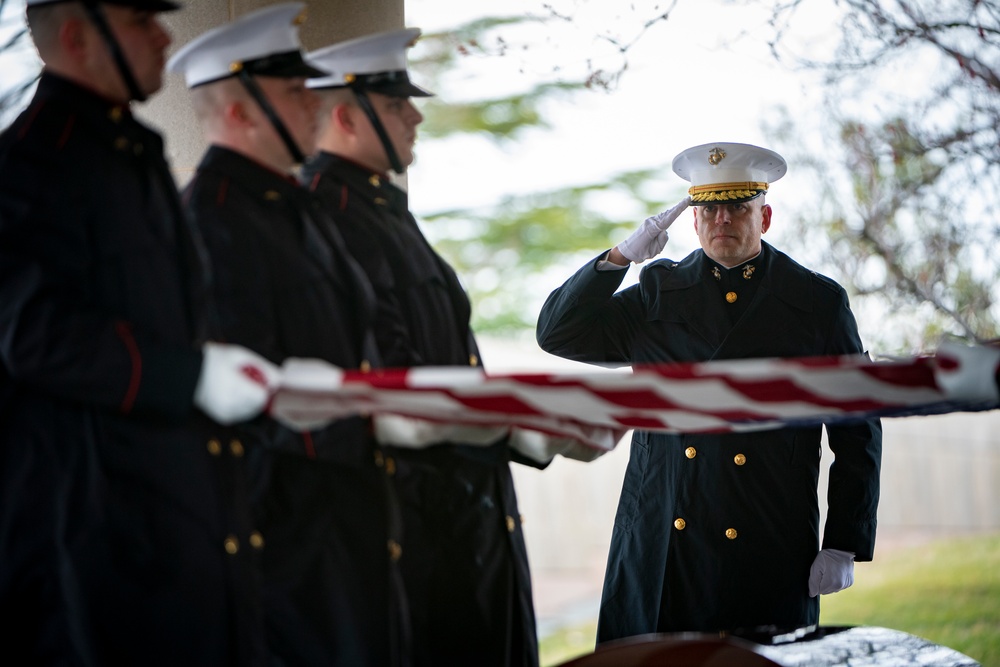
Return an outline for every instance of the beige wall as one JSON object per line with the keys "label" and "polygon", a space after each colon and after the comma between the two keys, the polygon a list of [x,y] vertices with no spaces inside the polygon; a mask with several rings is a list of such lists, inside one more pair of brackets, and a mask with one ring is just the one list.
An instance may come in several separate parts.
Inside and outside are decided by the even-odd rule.
{"label": "beige wall", "polygon": [[[308,50],[360,35],[404,27],[404,0],[313,0],[306,3],[308,18],[301,31],[303,45]],[[186,89],[180,76],[167,74],[164,89],[138,111],[141,116],[162,131],[166,142],[166,151],[180,185],[186,183],[205,149],[194,115],[191,110]],[[173,37],[170,53],[205,31],[255,9],[278,3],[273,0],[181,0],[184,5],[182,10],[162,16]]]}

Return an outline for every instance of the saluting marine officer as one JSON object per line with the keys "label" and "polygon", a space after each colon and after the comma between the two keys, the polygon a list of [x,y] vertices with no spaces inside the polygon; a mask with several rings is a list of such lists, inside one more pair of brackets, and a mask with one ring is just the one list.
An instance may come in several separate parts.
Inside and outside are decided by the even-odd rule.
{"label": "saluting marine officer", "polygon": [[[317,196],[374,285],[382,320],[398,324],[375,331],[386,366],[479,366],[479,352],[470,324],[471,304],[454,271],[431,247],[408,209],[407,193],[390,181],[390,171],[402,174],[412,162],[417,127],[424,118],[409,99],[431,94],[409,81],[405,51],[417,38],[420,30],[405,29],[360,37],[314,51],[307,58],[331,75],[310,80],[307,85],[321,94],[319,153],[305,165],[303,180]],[[403,504],[404,546],[400,561],[412,615],[415,665],[537,665],[538,655],[529,570],[509,461],[524,460],[502,437],[489,447],[440,443],[423,450],[395,450],[395,482]]]}
{"label": "saluting marine officer", "polygon": [[165,50],[171,41],[157,14],[179,8],[167,0],[27,0],[27,23],[44,67],[31,103],[0,138],[0,521],[0,636],[5,653],[29,664],[92,665],[262,665],[253,542],[256,535],[249,512],[240,443],[194,410],[195,406],[224,423],[253,417],[265,406],[270,363],[242,348],[206,342],[217,333],[208,326],[207,275],[199,234],[185,221],[158,134],[135,119],[130,107],[160,89]]}
{"label": "saluting marine officer", "polygon": [[[818,594],[835,592],[853,583],[853,563],[873,558],[881,449],[881,426],[874,420],[848,426],[825,426],[835,458],[830,468],[829,509],[820,549],[818,491],[821,427],[783,429],[741,434],[670,435],[636,431],[615,521],[599,619],[598,642],[657,631],[748,631],[798,628],[818,623]],[[673,170],[691,184],[688,197],[673,208],[650,218],[622,243],[587,264],[547,298],[538,321],[537,340],[544,350],[573,360],[618,365],[748,358],[862,354],[863,349],[845,291],[835,282],[803,267],[761,239],[771,226],[772,209],[764,200],[769,185],[785,174],[786,162],[773,151],[745,144],[713,143],[686,149],[673,160]],[[666,245],[669,225],[691,204],[701,248],[679,261],[663,259],[644,267],[637,284],[617,292],[629,264],[656,257]]]}
{"label": "saluting marine officer", "polygon": [[[215,276],[214,294],[225,335],[278,363],[290,357],[315,357],[344,368],[369,369],[379,361],[371,330],[375,316],[371,285],[349,255],[338,233],[293,176],[293,169],[315,145],[317,98],[304,86],[307,78],[324,74],[303,60],[298,34],[304,4],[286,3],[255,11],[197,37],[173,55],[168,68],[184,74],[198,119],[210,145],[184,195],[186,208],[204,235]],[[394,519],[383,456],[370,435],[368,421],[355,416],[313,431],[294,431],[264,418],[244,429],[244,440],[267,450],[259,459],[258,520],[263,540],[262,563],[265,621],[270,652],[277,665],[403,665],[406,636],[404,601],[395,568],[400,536],[389,528]]]}

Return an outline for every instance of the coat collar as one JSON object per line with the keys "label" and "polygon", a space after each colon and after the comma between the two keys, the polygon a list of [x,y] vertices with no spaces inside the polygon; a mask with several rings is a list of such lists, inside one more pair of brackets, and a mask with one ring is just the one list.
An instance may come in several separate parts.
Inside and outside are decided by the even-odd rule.
{"label": "coat collar", "polygon": [[226,175],[233,184],[257,198],[272,202],[302,197],[304,192],[293,178],[279,173],[240,153],[218,145],[212,145],[205,153],[198,168],[199,171],[217,171]]}
{"label": "coat collar", "polygon": [[[812,305],[810,276],[812,272],[807,270],[785,254],[775,249],[767,243],[762,241],[762,248],[756,264],[761,280],[761,289],[800,310],[812,312]],[[680,262],[661,261],[656,263],[667,263],[670,269],[669,277],[660,284],[660,291],[688,290],[705,282],[714,263],[700,249],[693,252]]]}
{"label": "coat collar", "polygon": [[303,170],[303,179],[311,189],[315,189],[316,181],[328,176],[339,183],[344,183],[350,188],[360,193],[365,199],[390,208],[395,214],[404,215],[408,210],[408,197],[406,192],[393,184],[387,177],[344,157],[325,151],[321,151],[308,161]]}
{"label": "coat collar", "polygon": [[757,265],[761,282],[751,302],[740,321],[731,327],[717,286],[711,278],[711,268],[714,263],[700,249],[693,252],[680,262],[664,260],[654,263],[670,271],[659,284],[659,293],[669,296],[674,307],[664,312],[664,316],[682,321],[712,346],[721,357],[730,340],[738,340],[747,324],[761,317],[772,319],[781,315],[771,312],[775,299],[797,310],[811,312],[813,308],[811,272],[768,244],[762,242],[762,250]]}

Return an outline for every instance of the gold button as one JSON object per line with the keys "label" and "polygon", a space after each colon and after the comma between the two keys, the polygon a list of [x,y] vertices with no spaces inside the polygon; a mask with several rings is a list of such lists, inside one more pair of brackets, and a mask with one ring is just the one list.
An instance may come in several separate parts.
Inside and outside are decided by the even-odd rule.
{"label": "gold button", "polygon": [[469,365],[472,366],[478,366],[479,362],[477,355],[473,354],[470,354],[469,359]]}
{"label": "gold button", "polygon": [[264,544],[264,539],[262,535],[259,531],[253,531],[249,538],[249,542],[251,546],[255,549],[259,550],[263,548]]}
{"label": "gold button", "polygon": [[265,200],[270,201],[279,201],[281,198],[281,194],[274,190],[267,190],[264,194]]}
{"label": "gold button", "polygon": [[239,550],[239,545],[238,540],[234,535],[230,535],[225,538],[224,544],[224,548],[226,552],[230,555],[235,555]]}
{"label": "gold button", "polygon": [[734,528],[730,528],[726,530],[725,534],[728,539],[733,540],[737,538],[737,532]]}
{"label": "gold button", "polygon": [[376,174],[372,174],[369,178],[369,183],[374,187],[379,187],[381,184],[381,180],[380,176]]}
{"label": "gold button", "polygon": [[230,452],[234,457],[239,458],[243,456],[244,452],[244,448],[240,440],[236,439],[230,440]]}
{"label": "gold button", "polygon": [[394,540],[389,539],[387,544],[389,556],[391,560],[395,562],[399,560],[402,554],[402,548],[400,544]]}
{"label": "gold button", "polygon": [[688,447],[685,451],[685,455],[688,459],[692,459],[696,457],[697,453],[696,449],[693,447]]}
{"label": "gold button", "polygon": [[678,530],[684,530],[686,526],[686,521],[682,518],[677,518],[674,522],[674,527]]}
{"label": "gold button", "polygon": [[377,205],[382,206],[386,206],[388,202],[385,198],[379,197],[374,197],[373,202]]}
{"label": "gold button", "polygon": [[111,108],[108,115],[111,120],[117,123],[121,120],[123,113],[122,107],[115,107]]}
{"label": "gold button", "polygon": [[392,457],[385,457],[385,466],[386,474],[390,476],[394,475],[396,470],[395,462]]}
{"label": "gold button", "polygon": [[359,363],[359,368],[362,373],[369,373],[371,370],[371,365],[370,361],[366,360],[362,360],[360,364]]}
{"label": "gold button", "polygon": [[505,519],[507,529],[509,533],[513,533],[516,528],[516,523],[513,517],[508,514]]}
{"label": "gold button", "polygon": [[374,462],[377,467],[383,467],[384,463],[384,458],[382,452],[378,450],[374,450]]}
{"label": "gold button", "polygon": [[740,453],[734,457],[734,461],[737,466],[743,466],[746,462],[746,458],[744,454]]}
{"label": "gold button", "polygon": [[207,449],[210,455],[215,456],[220,456],[222,448],[219,440],[212,438],[207,443]]}
{"label": "gold button", "polygon": [[114,147],[119,150],[123,150],[127,149],[129,145],[129,141],[124,137],[118,137],[114,143]]}
{"label": "gold button", "polygon": [[725,296],[726,301],[731,304],[737,301],[738,295],[734,292],[727,292]]}

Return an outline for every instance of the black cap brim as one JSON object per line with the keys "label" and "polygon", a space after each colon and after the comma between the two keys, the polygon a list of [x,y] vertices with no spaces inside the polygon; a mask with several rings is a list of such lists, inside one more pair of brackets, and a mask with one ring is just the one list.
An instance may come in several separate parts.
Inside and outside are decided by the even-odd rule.
{"label": "black cap brim", "polygon": [[[99,4],[107,4],[132,8],[140,10],[158,12],[165,12],[176,11],[182,7],[179,3],[168,0],[83,0],[94,5]],[[43,7],[77,0],[37,0],[39,1],[26,3],[29,10],[38,7]]]}
{"label": "black cap brim", "polygon": [[399,81],[380,85],[370,85],[366,87],[366,90],[391,97],[407,98],[410,97],[430,97],[434,94],[426,90],[409,81]]}
{"label": "black cap brim", "polygon": [[258,76],[281,78],[292,78],[296,77],[311,78],[328,77],[328,73],[311,65],[304,60],[301,51],[292,51],[272,55],[243,63],[244,68],[248,73]]}
{"label": "black cap brim", "polygon": [[182,5],[178,3],[167,0],[101,0],[102,3],[134,8],[134,9],[158,12],[169,12],[181,9]]}

